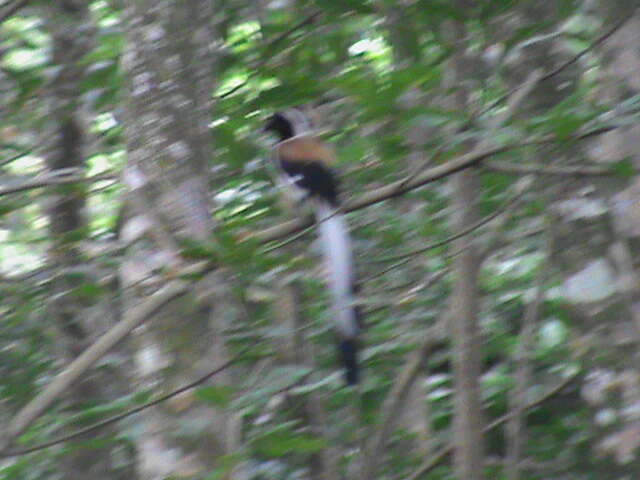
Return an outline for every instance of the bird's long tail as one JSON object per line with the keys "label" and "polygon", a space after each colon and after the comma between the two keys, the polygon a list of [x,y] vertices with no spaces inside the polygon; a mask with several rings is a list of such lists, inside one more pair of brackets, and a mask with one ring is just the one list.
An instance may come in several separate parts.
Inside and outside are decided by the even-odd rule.
{"label": "bird's long tail", "polygon": [[353,385],[357,383],[359,375],[357,356],[357,338],[359,329],[358,308],[355,304],[354,277],[351,243],[348,227],[344,216],[327,202],[321,199],[316,199],[315,204],[316,216],[321,244],[328,277],[328,284],[332,299],[332,314],[334,318],[339,339],[339,348],[347,383]]}

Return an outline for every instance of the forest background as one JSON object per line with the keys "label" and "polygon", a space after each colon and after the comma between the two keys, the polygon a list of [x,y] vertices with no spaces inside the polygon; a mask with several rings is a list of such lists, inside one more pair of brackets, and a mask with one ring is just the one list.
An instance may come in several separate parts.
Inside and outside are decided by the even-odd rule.
{"label": "forest background", "polygon": [[[389,0],[7,0],[0,4],[0,473],[1,479],[457,479],[634,479],[640,471],[640,261],[640,18],[637,1]],[[306,210],[282,200],[261,126],[268,113],[298,105],[312,116],[323,139],[335,147],[346,215],[351,226],[365,326],[362,337],[363,380],[357,389],[343,386],[311,218]]]}

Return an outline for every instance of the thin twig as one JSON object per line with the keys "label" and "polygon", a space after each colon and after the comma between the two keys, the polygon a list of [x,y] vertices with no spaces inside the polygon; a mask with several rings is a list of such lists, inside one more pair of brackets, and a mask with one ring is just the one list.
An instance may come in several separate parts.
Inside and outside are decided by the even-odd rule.
{"label": "thin twig", "polygon": [[0,167],[3,167],[33,152],[33,149],[28,149],[15,154],[0,162]]}
{"label": "thin twig", "polygon": [[78,175],[58,176],[47,176],[30,180],[15,186],[10,187],[0,188],[0,196],[16,193],[28,190],[76,183],[92,183],[107,180],[116,180],[119,178],[117,174],[103,174],[87,177]]}
{"label": "thin twig", "polygon": [[[446,266],[431,275],[420,287],[423,290],[427,290],[432,286],[439,282],[452,271],[450,266]],[[385,301],[378,305],[374,305],[364,310],[362,315],[366,318],[376,312],[390,308],[393,306],[393,302]],[[412,281],[401,287],[393,287],[383,290],[387,294],[397,290],[415,287],[415,282]],[[447,258],[452,258],[461,253],[461,251],[459,251],[447,256]],[[359,285],[365,283],[371,279],[365,279],[367,280],[357,282]],[[402,293],[400,293],[394,297],[402,296]],[[374,290],[372,294],[376,293]]]}
{"label": "thin twig", "polygon": [[[308,226],[304,227],[299,231],[288,237],[284,240],[280,242],[273,244],[267,246],[260,251],[261,254],[265,254],[275,250],[283,247],[297,240],[308,233],[315,229],[319,222],[315,223],[311,218],[313,217],[309,217],[304,221],[308,222]],[[327,219],[321,220],[323,221]]]}
{"label": "thin twig", "polygon": [[552,176],[573,176],[577,177],[600,176],[616,175],[616,171],[610,167],[590,166],[583,167],[577,166],[544,166],[533,164],[524,164],[520,163],[516,164],[508,162],[494,161],[488,161],[483,164],[484,168],[495,172],[521,174],[532,174]]}
{"label": "thin twig", "polygon": [[344,207],[345,203],[342,203],[329,215],[320,219],[318,219],[316,215],[307,217],[308,225],[301,230],[283,241],[273,245],[270,245],[260,251],[264,254],[283,247],[295,241],[316,228],[321,224],[333,218],[338,215],[341,215],[345,213]]}

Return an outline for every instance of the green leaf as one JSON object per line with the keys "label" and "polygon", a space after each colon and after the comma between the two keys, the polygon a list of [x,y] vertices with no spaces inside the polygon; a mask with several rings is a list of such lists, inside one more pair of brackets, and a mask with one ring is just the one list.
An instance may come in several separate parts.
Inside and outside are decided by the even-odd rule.
{"label": "green leaf", "polygon": [[8,214],[14,211],[24,207],[24,202],[20,201],[10,201],[4,200],[4,203],[0,203],[0,217]]}
{"label": "green leaf", "polygon": [[584,99],[579,91],[565,99],[557,105],[543,118],[541,123],[551,130],[560,139],[565,140],[569,138],[584,125],[598,116],[601,112],[592,110],[586,109]]}
{"label": "green leaf", "polygon": [[180,254],[186,258],[197,259],[215,259],[217,253],[215,244],[211,242],[206,242],[198,241],[192,238],[182,237],[178,240],[182,248]]}
{"label": "green leaf", "polygon": [[107,291],[100,285],[95,283],[85,283],[75,288],[74,291],[75,296],[79,299],[87,301],[94,301],[101,295]]}
{"label": "green leaf", "polygon": [[239,453],[234,453],[222,456],[216,458],[216,465],[218,465],[204,480],[219,480],[228,479],[233,469],[243,461],[246,460],[243,454]]}
{"label": "green leaf", "polygon": [[636,173],[634,166],[630,158],[626,158],[613,164],[612,170],[615,174],[620,176],[624,178],[632,178]]}
{"label": "green leaf", "polygon": [[98,46],[81,60],[83,64],[91,64],[97,62],[117,59],[123,50],[124,44],[124,35],[116,30],[110,30],[106,29],[98,36]]}
{"label": "green leaf", "polygon": [[411,87],[418,86],[426,86],[435,85],[440,79],[440,69],[418,64],[413,65],[394,71],[390,76],[390,87],[395,98]]}
{"label": "green leaf", "polygon": [[197,397],[204,402],[208,403],[220,408],[224,408],[227,407],[232,399],[235,392],[233,388],[229,386],[221,386],[210,386],[199,388],[195,391]]}
{"label": "green leaf", "polygon": [[551,123],[553,128],[553,132],[561,139],[567,139],[583,125],[586,121],[585,119],[578,116],[564,115],[553,118]]}
{"label": "green leaf", "polygon": [[4,73],[17,83],[18,93],[13,104],[14,108],[19,108],[30,98],[36,95],[44,84],[44,80],[41,69],[33,69],[20,71],[7,68]]}
{"label": "green leaf", "polygon": [[323,438],[304,433],[298,433],[293,431],[294,423],[290,422],[283,425],[280,425],[252,440],[252,444],[257,454],[267,457],[276,458],[291,454],[312,454],[320,451],[327,447],[327,443]]}
{"label": "green leaf", "polygon": [[281,108],[304,103],[313,99],[320,95],[321,93],[317,86],[313,82],[309,81],[294,82],[289,81],[275,87],[264,90],[260,92],[255,103],[264,107]]}
{"label": "green leaf", "polygon": [[368,0],[316,0],[317,6],[322,9],[337,14],[348,13],[371,14],[375,13],[375,9]]}
{"label": "green leaf", "polygon": [[118,80],[118,65],[116,60],[105,60],[103,61],[92,63],[81,83],[81,90],[86,91],[102,88],[106,86],[112,87],[120,83]]}
{"label": "green leaf", "polygon": [[420,13],[431,19],[447,19],[464,20],[466,12],[458,8],[448,0],[419,0],[417,4]]}

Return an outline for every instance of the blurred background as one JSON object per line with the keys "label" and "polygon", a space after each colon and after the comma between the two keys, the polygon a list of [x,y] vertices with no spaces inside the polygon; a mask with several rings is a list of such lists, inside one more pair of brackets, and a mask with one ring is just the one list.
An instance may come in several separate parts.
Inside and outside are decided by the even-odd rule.
{"label": "blurred background", "polygon": [[[637,1],[445,0],[6,0],[0,3],[0,420],[0,479],[509,479],[634,479],[640,470],[640,265],[637,259],[640,246],[640,18]],[[320,136],[335,149],[344,207],[351,229],[365,321],[361,343],[362,382],[356,389],[343,386],[312,220],[304,206],[287,203],[275,180],[269,139],[260,131],[265,116],[295,105],[311,116]]]}

